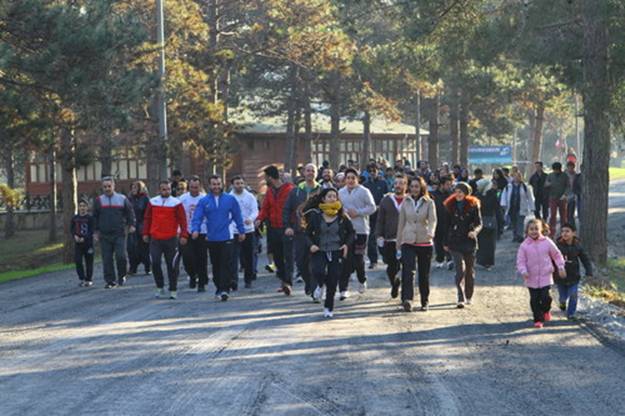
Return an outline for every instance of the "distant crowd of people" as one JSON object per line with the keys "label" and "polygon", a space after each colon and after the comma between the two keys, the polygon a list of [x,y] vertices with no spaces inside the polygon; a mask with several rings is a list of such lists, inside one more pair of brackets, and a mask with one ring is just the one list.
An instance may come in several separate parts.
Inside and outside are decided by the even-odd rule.
{"label": "distant crowd of people", "polygon": [[[444,165],[434,171],[423,161],[414,169],[405,161],[398,161],[391,168],[383,161],[371,160],[361,172],[351,161],[334,172],[326,161],[319,167],[311,163],[299,167],[294,177],[271,165],[264,169],[266,190],[262,196],[250,188],[241,175],[232,177],[226,190],[220,176],[211,176],[205,184],[199,176],[185,177],[177,170],[171,179],[160,183],[157,195],[150,197],[144,182],[134,181],[127,196],[116,192],[114,178],[106,177],[102,182],[103,193],[92,202],[82,199],[71,227],[76,244],[76,270],[82,286],[93,286],[94,241],[99,241],[106,289],[122,285],[143,266],[145,273],[154,275],[157,298],[177,298],[180,263],[189,277],[189,287],[205,293],[209,282],[208,259],[217,298],[224,302],[239,289],[239,274],[242,270],[245,288],[251,288],[257,277],[258,260],[264,235],[267,248],[267,270],[276,273],[280,281],[279,291],[288,296],[292,294],[294,276],[304,282],[304,293],[317,303],[323,302],[323,316],[332,318],[336,296],[341,302],[349,297],[350,278],[355,273],[360,294],[367,291],[367,269],[376,269],[380,257],[385,265],[391,294],[407,312],[417,309],[413,303],[418,290],[420,311],[429,311],[430,267],[455,270],[456,304],[460,310],[473,302],[476,263],[489,271],[495,264],[496,245],[506,228],[511,229],[513,241],[520,243],[516,270],[523,276],[529,289],[535,325],[539,327],[551,319],[549,290],[555,279],[560,293],[560,306],[570,318],[574,318],[581,262],[589,276],[593,274],[591,265],[575,233],[582,206],[580,173],[576,171],[575,161],[568,161],[565,172],[557,161],[547,174],[542,162],[536,162],[528,183],[518,167],[494,169],[488,179],[479,167],[470,174],[466,167]],[[560,236],[554,243],[559,214]],[[169,288],[165,291],[164,262]]]}

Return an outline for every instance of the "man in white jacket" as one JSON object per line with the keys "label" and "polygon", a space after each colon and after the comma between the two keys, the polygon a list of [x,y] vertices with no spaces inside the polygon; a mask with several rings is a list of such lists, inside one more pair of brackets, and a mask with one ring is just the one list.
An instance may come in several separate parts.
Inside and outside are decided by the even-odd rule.
{"label": "man in white jacket", "polygon": [[368,238],[370,231],[369,220],[369,216],[377,211],[374,199],[370,191],[359,183],[358,179],[359,177],[358,171],[352,168],[348,168],[345,172],[345,186],[339,190],[339,199],[343,206],[344,211],[350,218],[356,233],[356,237],[353,245],[349,248],[348,257],[344,264],[344,270],[339,283],[340,299],[343,300],[348,297],[348,284],[351,274],[356,271],[359,282],[359,293],[365,293],[367,285],[366,282],[364,256],[366,251]]}
{"label": "man in white jacket", "polygon": [[513,242],[523,242],[524,238],[524,227],[525,217],[534,212],[534,198],[531,186],[526,184],[521,173],[517,171],[511,175],[512,181],[504,190],[501,197],[501,204],[505,209],[505,216],[510,218],[513,231]]}
{"label": "man in white jacket", "polygon": [[232,268],[233,277],[232,290],[238,290],[238,267],[240,258],[244,271],[244,280],[246,288],[252,288],[252,281],[256,279],[256,274],[254,257],[256,254],[256,240],[254,223],[259,213],[257,200],[253,194],[244,188],[246,185],[244,179],[240,176],[235,176],[231,181],[232,188],[231,195],[235,197],[240,206],[246,235],[244,242],[239,242],[236,227],[232,228],[234,236],[235,246],[235,253],[233,257],[233,264]]}
{"label": "man in white jacket", "polygon": [[[199,239],[189,239],[187,244],[180,247],[184,268],[189,277],[189,285],[192,290],[197,286],[198,292],[205,292],[205,288],[208,282],[207,265],[208,267],[208,259],[206,243],[206,224],[202,223]],[[191,225],[194,212],[199,201],[206,195],[202,190],[201,180],[198,176],[194,176],[189,179],[189,191],[180,196],[179,199],[184,208],[188,226],[188,233],[191,234]]]}

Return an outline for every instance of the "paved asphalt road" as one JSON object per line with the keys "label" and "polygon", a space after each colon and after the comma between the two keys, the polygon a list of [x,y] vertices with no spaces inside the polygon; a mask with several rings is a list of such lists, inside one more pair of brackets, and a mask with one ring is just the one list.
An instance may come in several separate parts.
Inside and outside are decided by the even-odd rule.
{"label": "paved asphalt road", "polygon": [[[433,271],[430,312],[402,313],[397,301],[391,301],[383,270],[370,273],[370,291],[338,303],[333,320],[322,319],[321,308],[303,295],[301,284],[292,298],[276,293],[277,278],[263,274],[253,290],[242,290],[229,303],[216,302],[209,292],[200,295],[188,289],[181,290],[177,301],[152,299],[153,283],[151,277],[133,277],[124,288],[104,290],[98,268],[98,286],[88,289],[79,288],[73,272],[60,272],[0,285],[0,415],[298,415],[617,415],[625,413],[625,351],[620,343],[599,335],[585,324],[568,322],[559,313],[542,331],[531,328],[528,295],[513,270],[516,247],[507,233],[498,248],[498,265],[491,271],[478,270],[475,304],[463,310],[456,310],[452,271]],[[625,205],[625,190],[615,189],[612,209]]]}

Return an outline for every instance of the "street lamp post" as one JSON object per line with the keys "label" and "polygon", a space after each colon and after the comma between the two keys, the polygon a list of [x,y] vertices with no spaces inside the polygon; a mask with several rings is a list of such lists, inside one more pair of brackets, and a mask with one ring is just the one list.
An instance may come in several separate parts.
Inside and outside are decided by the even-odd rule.
{"label": "street lamp post", "polygon": [[156,0],[157,26],[157,41],[160,54],[158,64],[158,76],[159,80],[158,93],[158,108],[159,134],[160,143],[164,146],[163,158],[161,162],[160,175],[162,180],[165,180],[169,177],[168,172],[167,153],[168,142],[167,119],[167,112],[165,98],[165,88],[164,84],[165,78],[165,54],[164,31],[164,9],[163,0]]}

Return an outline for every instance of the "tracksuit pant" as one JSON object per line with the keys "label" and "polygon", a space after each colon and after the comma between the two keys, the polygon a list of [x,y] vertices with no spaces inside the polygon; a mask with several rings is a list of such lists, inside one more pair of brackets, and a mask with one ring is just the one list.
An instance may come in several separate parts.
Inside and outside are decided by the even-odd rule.
{"label": "tracksuit pant", "polygon": [[430,269],[433,250],[433,246],[418,246],[407,244],[403,244],[401,248],[402,277],[401,282],[402,286],[401,297],[402,301],[412,301],[414,297],[414,286],[415,274],[418,269],[418,280],[421,306],[425,306],[429,304],[430,282]]}
{"label": "tracksuit pant", "polygon": [[100,234],[100,238],[99,240],[102,256],[102,260],[104,279],[107,283],[114,283],[116,278],[115,273],[115,264],[117,269],[117,280],[120,281],[126,276],[127,272],[126,243],[126,235],[116,235]]}
{"label": "tracksuit pant", "polygon": [[268,227],[267,237],[268,251],[272,253],[274,262],[276,266],[278,276],[284,285],[292,285],[292,275],[293,271],[292,268],[287,268],[285,258],[285,249],[288,249],[289,244],[285,242],[284,228],[278,228]]}
{"label": "tracksuit pant", "polygon": [[285,261],[286,267],[289,271],[288,273],[291,277],[293,274],[293,265],[295,265],[299,271],[305,283],[305,293],[310,296],[317,286],[317,282],[313,275],[311,268],[310,255],[310,245],[304,232],[296,232],[293,237],[285,237]]}
{"label": "tracksuit pant", "polygon": [[216,286],[216,290],[218,294],[224,292],[229,293],[232,285],[232,278],[231,269],[234,246],[234,240],[227,240],[225,241],[207,241],[207,247],[212,267],[213,279]]}
{"label": "tracksuit pant", "polygon": [[255,279],[254,258],[256,255],[255,251],[256,245],[255,241],[256,237],[254,232],[245,233],[246,238],[243,242],[239,242],[237,233],[234,235],[233,246],[233,252],[231,268],[232,280],[232,288],[238,288],[238,280],[239,264],[241,265],[244,271],[244,283],[250,283]]}
{"label": "tracksuit pant", "polygon": [[76,271],[80,281],[92,281],[93,272],[94,256],[93,246],[91,244],[79,243],[75,243],[75,254],[74,259],[75,261]]}
{"label": "tracksuit pant", "polygon": [[[377,242],[375,238],[369,238],[367,245],[367,256],[369,259],[370,263],[374,264],[378,262],[378,251]],[[377,212],[369,216],[370,230],[375,230],[377,221]]]}
{"label": "tracksuit pant", "polygon": [[341,277],[343,270],[343,264],[345,260],[342,256],[342,251],[325,252],[319,251],[311,255],[312,272],[317,282],[320,287],[325,285],[326,289],[326,299],[325,297],[324,307],[332,311],[334,306],[334,300],[338,282]]}
{"label": "tracksuit pant", "polygon": [[177,291],[177,284],[179,269],[179,261],[175,258],[179,256],[178,249],[178,237],[165,240],[158,240],[152,239],[150,242],[150,254],[152,261],[152,266],[155,282],[158,289],[162,289],[164,286],[164,278],[161,265],[162,257],[164,257],[169,281],[169,291]]}
{"label": "tracksuit pant", "polygon": [[143,263],[146,274],[151,270],[149,251],[149,243],[144,242],[140,233],[137,231],[134,233],[129,233],[127,237],[127,248],[129,264],[129,271],[132,273],[136,273],[139,265]]}
{"label": "tracksuit pant", "polygon": [[339,283],[339,289],[341,292],[347,290],[351,274],[355,271],[359,282],[364,284],[366,281],[364,255],[366,250],[368,235],[366,234],[357,234],[353,244],[349,248],[348,255],[343,264],[343,271]]}
{"label": "tracksuit pant", "polygon": [[386,270],[387,276],[392,287],[398,287],[401,283],[400,279],[397,276],[401,266],[400,261],[397,257],[397,253],[396,242],[392,241],[385,241],[382,249],[383,261],[387,266]]}
{"label": "tracksuit pant", "polygon": [[567,206],[568,208],[568,200],[556,199],[551,198],[549,201],[550,211],[549,223],[550,229],[550,237],[553,239],[556,233],[557,219],[558,212],[559,211],[561,227],[568,221]]}
{"label": "tracksuit pant", "polygon": [[180,245],[179,249],[182,255],[182,261],[184,269],[192,281],[191,286],[195,280],[202,288],[208,284],[208,273],[207,269],[208,265],[208,258],[206,244],[206,237],[204,234],[200,234],[197,239],[193,239],[189,238],[186,245]]}
{"label": "tracksuit pant", "polygon": [[457,302],[463,302],[472,299],[474,291],[475,269],[474,271],[475,257],[475,253],[464,253],[456,251],[452,251],[451,253],[455,266],[456,273],[455,277],[455,281],[457,289]]}
{"label": "tracksuit pant", "polygon": [[530,298],[530,304],[533,315],[534,322],[544,322],[544,314],[549,311],[550,311],[551,307],[552,299],[550,295],[550,286],[546,286],[541,288],[529,288]]}

